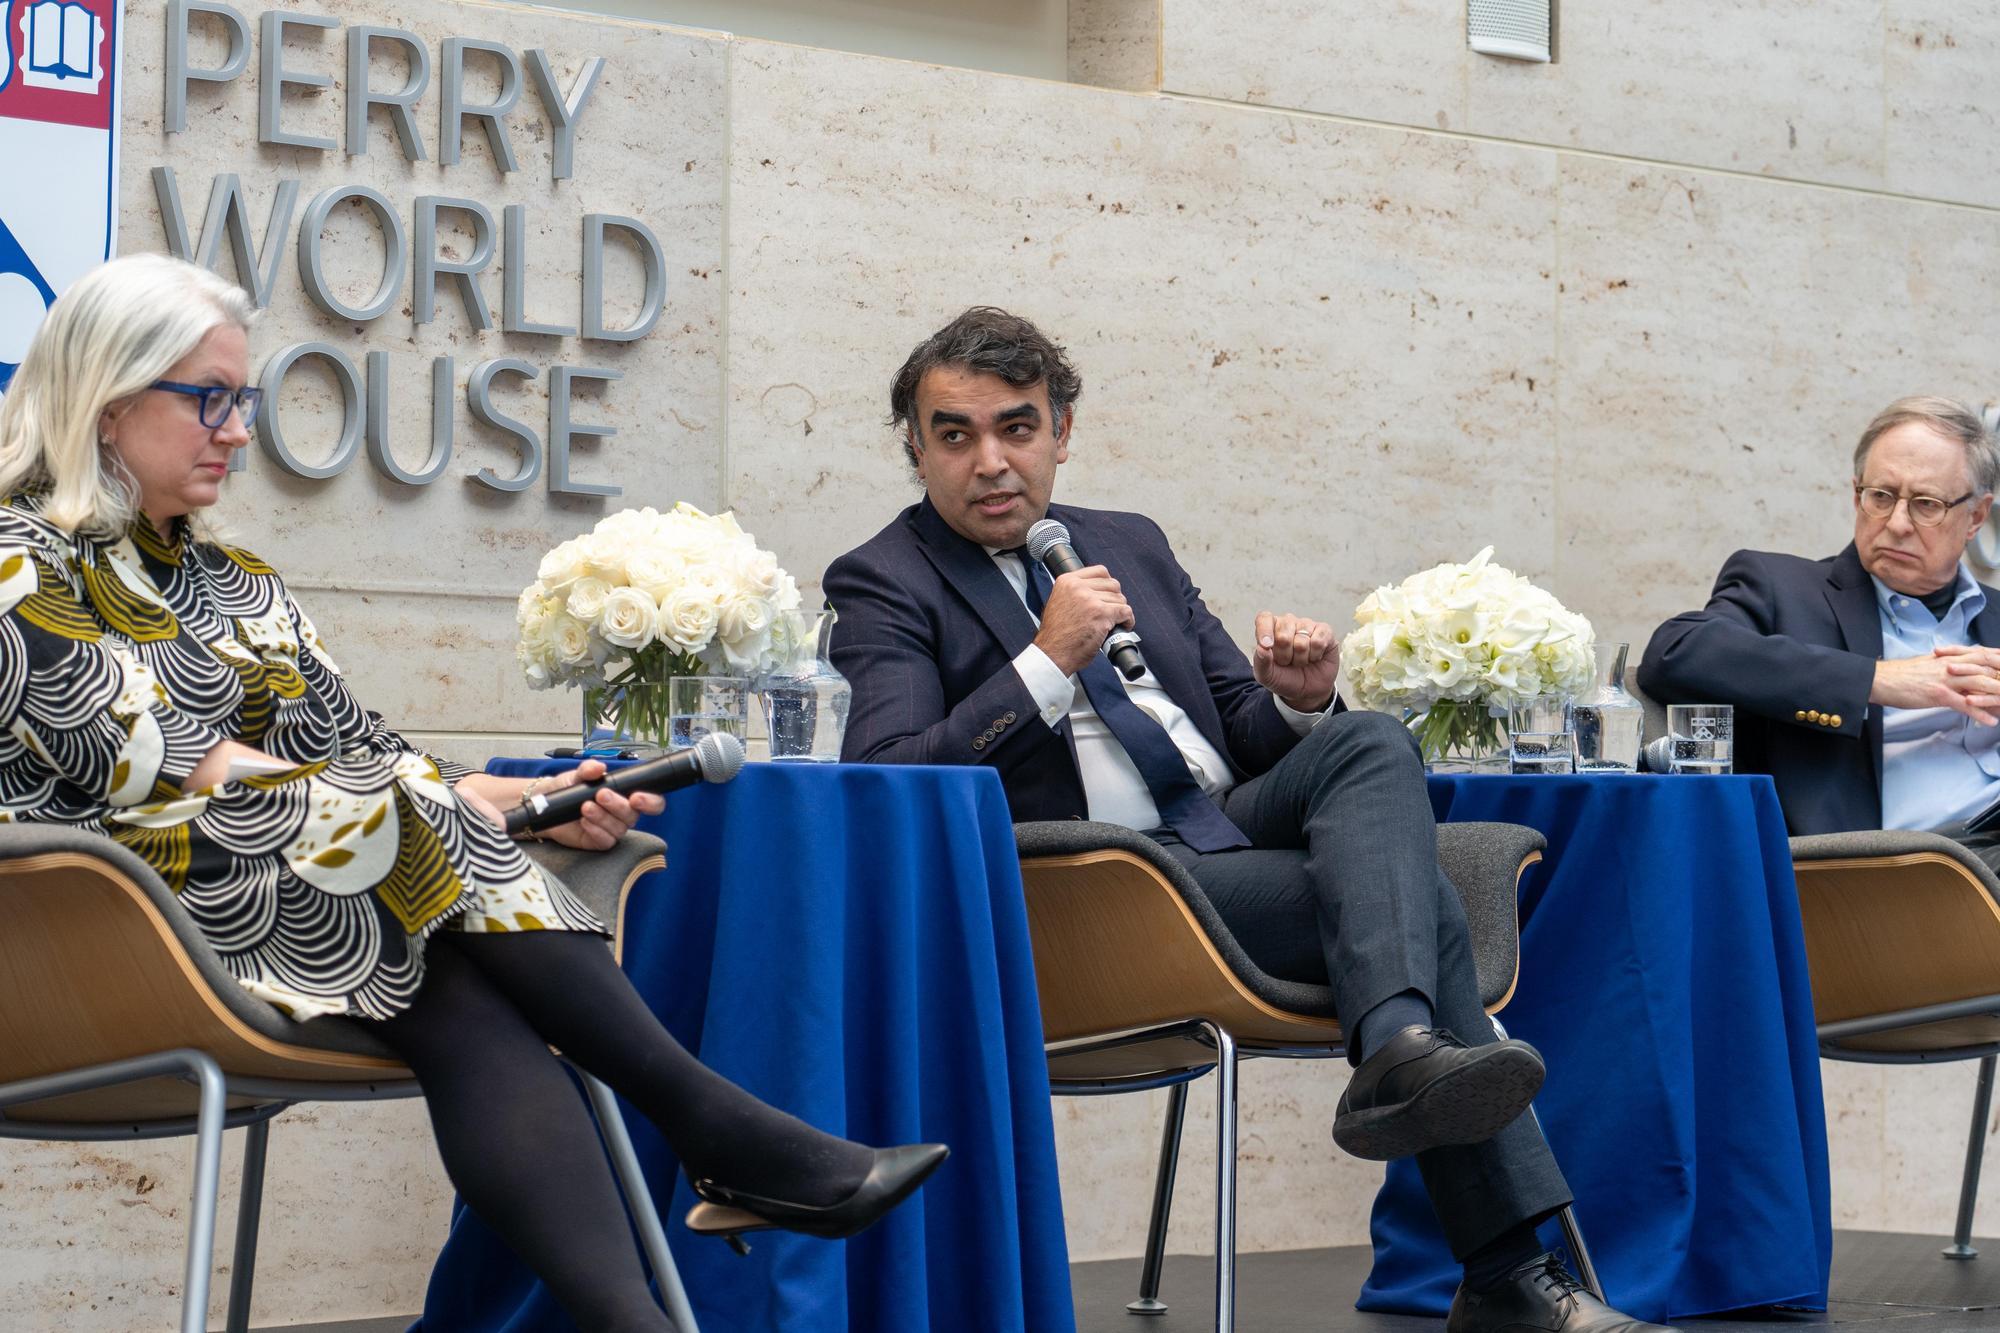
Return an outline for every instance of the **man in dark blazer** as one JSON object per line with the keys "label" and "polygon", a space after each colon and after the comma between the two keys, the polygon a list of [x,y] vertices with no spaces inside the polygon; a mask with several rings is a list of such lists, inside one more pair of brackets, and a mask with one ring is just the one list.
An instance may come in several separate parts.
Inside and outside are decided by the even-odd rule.
{"label": "man in dark blazer", "polygon": [[[1191,870],[1249,954],[1274,975],[1331,984],[1357,1066],[1336,1115],[1334,1138],[1352,1153],[1381,1159],[1413,1152],[1465,1276],[1447,1327],[1455,1333],[1522,1327],[1587,1333],[1647,1328],[1592,1299],[1538,1244],[1533,1227],[1569,1202],[1567,1187],[1527,1107],[1542,1078],[1540,1057],[1524,1043],[1500,1040],[1480,1007],[1461,902],[1436,865],[1436,833],[1415,742],[1394,718],[1344,710],[1335,693],[1338,647],[1330,626],[1298,615],[1259,613],[1249,661],[1206,607],[1159,527],[1142,515],[1050,505],[1057,467],[1066,460],[1080,382],[1061,349],[1028,322],[990,308],[972,308],[915,348],[891,385],[892,412],[926,497],[828,570],[823,586],[838,614],[831,657],[855,689],[843,757],[858,762],[991,765],[1000,775],[1016,820],[1102,819],[1146,832]],[[1047,515],[1063,523],[1084,568],[1053,578],[1020,551],[1030,526]],[[1124,682],[1099,652],[1111,630],[1138,628],[1146,671]]]}
{"label": "man in dark blazer", "polygon": [[2000,607],[1962,564],[1966,547],[1985,521],[2000,474],[2000,454],[1977,413],[1946,398],[1909,398],[1890,405],[1864,431],[1854,456],[1854,541],[1836,556],[1819,560],[1759,551],[1738,551],[1724,564],[1707,607],[1668,620],[1654,633],[1638,672],[1646,693],[1665,702],[1726,702],[1735,705],[1736,766],[1773,776],[1793,835],[1885,828],[1937,829],[1965,841],[1994,863],[1994,838],[1965,832],[1964,821],[2000,798]]}

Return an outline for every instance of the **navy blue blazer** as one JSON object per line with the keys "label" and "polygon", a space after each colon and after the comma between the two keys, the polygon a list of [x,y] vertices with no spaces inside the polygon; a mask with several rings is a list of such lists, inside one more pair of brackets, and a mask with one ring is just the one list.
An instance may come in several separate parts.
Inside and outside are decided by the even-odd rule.
{"label": "navy blue blazer", "polygon": [[[982,548],[953,531],[927,500],[907,509],[873,538],[835,561],[824,576],[825,595],[837,613],[830,656],[855,691],[842,756],[848,762],[991,765],[999,770],[1015,820],[1086,818],[1088,810],[1067,718],[1049,728],[1011,660],[1032,642],[1037,628],[1022,601]],[[1162,529],[1141,515],[1051,505],[1048,515],[1065,524],[1081,559],[1109,567],[1132,607],[1147,664],[1166,691],[1243,779],[1270,769],[1299,740],[1175,559]]]}
{"label": "navy blue blazer", "polygon": [[[1738,551],[1724,564],[1706,608],[1675,617],[1656,629],[1637,673],[1642,690],[1662,702],[1727,702],[1735,705],[1736,769],[1773,776],[1791,834],[1798,835],[1881,828],[1882,710],[1868,706],[1875,664],[1884,650],[1875,588],[1851,544],[1835,557],[1818,560],[1768,552]],[[1984,587],[1988,603],[1970,625],[1979,645],[2000,645],[2000,592]]]}

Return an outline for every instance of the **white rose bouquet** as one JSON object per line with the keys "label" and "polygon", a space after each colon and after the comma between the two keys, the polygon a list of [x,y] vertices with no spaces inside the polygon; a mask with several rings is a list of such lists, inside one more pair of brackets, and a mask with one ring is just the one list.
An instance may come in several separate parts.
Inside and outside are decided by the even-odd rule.
{"label": "white rose bouquet", "polygon": [[1594,631],[1587,619],[1564,608],[1553,596],[1508,569],[1490,563],[1490,545],[1465,564],[1441,564],[1371,593],[1355,611],[1357,626],[1342,642],[1342,664],[1350,699],[1367,709],[1401,714],[1416,734],[1428,762],[1453,750],[1490,748],[1498,744],[1498,722],[1512,704],[1547,694],[1579,694],[1591,684]]}
{"label": "white rose bouquet", "polygon": [[[560,684],[589,690],[585,713],[596,716],[604,697],[625,690],[624,728],[642,735],[648,730],[633,685],[663,683],[672,677],[712,675],[762,676],[788,651],[780,631],[801,601],[795,580],[727,512],[713,516],[683,502],[664,515],[651,507],[609,514],[589,533],[564,542],[542,558],[536,580],[521,593],[517,608],[517,659],[531,688],[546,689]],[[665,737],[665,718],[658,718],[657,734]]]}

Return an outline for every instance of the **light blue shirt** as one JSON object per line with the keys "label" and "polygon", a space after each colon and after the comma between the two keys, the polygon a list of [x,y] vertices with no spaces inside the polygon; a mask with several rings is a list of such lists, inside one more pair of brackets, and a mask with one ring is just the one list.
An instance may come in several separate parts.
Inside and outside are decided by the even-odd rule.
{"label": "light blue shirt", "polygon": [[[2000,798],[2000,726],[1983,726],[1955,710],[1943,707],[1912,709],[1883,707],[1882,815],[1884,828],[1922,830],[1971,817]],[[1985,606],[1985,595],[1964,565],[1960,565],[1955,598],[1939,621],[1919,599],[1896,592],[1871,576],[1875,586],[1885,659],[1927,656],[1939,645],[1972,645],[1971,623]]]}

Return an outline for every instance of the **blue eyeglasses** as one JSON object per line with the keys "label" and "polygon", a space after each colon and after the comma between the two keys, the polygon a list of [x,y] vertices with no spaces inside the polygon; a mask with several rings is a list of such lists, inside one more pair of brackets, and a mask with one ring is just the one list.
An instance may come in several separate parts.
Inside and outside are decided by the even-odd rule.
{"label": "blue eyeglasses", "polygon": [[237,411],[246,429],[254,423],[261,405],[262,390],[257,387],[230,388],[225,386],[204,386],[161,380],[153,383],[150,387],[157,390],[193,397],[199,400],[199,417],[203,427],[217,430],[226,423],[232,404]]}

